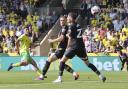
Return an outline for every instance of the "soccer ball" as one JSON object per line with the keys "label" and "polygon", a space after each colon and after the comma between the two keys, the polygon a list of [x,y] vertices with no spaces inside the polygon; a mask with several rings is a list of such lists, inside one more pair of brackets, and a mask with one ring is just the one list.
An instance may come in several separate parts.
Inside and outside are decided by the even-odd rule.
{"label": "soccer ball", "polygon": [[100,7],[98,6],[94,6],[91,8],[91,12],[93,15],[99,13],[100,11]]}

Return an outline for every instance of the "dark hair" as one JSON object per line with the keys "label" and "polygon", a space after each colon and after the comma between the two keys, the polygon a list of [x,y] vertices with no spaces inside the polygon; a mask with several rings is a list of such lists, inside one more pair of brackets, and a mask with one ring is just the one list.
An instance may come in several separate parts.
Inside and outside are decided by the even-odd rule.
{"label": "dark hair", "polygon": [[68,15],[69,16],[70,16],[74,19],[78,18],[77,17],[77,14],[73,12],[69,12]]}

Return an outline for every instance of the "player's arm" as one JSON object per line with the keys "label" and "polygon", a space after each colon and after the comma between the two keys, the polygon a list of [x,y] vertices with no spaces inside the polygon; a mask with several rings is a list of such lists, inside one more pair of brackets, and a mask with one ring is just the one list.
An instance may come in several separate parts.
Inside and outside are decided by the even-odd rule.
{"label": "player's arm", "polygon": [[69,44],[71,43],[71,37],[69,35],[68,38],[67,48],[69,48]]}
{"label": "player's arm", "polygon": [[66,35],[66,36],[68,39],[67,48],[69,48],[69,44],[71,43],[71,31],[69,31]]}
{"label": "player's arm", "polygon": [[59,36],[58,38],[54,39],[48,39],[49,43],[53,43],[60,42],[64,39],[64,35]]}
{"label": "player's arm", "polygon": [[18,55],[19,53],[19,39],[17,39],[15,43],[16,45],[16,49]]}
{"label": "player's arm", "polygon": [[20,45],[20,43],[18,43],[24,39],[24,34],[22,35],[17,39],[15,43],[16,47],[16,50],[17,54],[20,54],[20,49],[19,51]]}

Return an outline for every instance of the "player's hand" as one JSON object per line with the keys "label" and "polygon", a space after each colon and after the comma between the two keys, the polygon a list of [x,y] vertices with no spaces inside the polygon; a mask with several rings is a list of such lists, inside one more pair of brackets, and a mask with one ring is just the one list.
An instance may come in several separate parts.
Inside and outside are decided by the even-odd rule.
{"label": "player's hand", "polygon": [[68,47],[67,46],[66,51],[70,50],[70,47]]}
{"label": "player's hand", "polygon": [[53,43],[53,40],[52,39],[48,39],[49,44],[50,43]]}
{"label": "player's hand", "polygon": [[70,35],[68,34],[66,34],[66,37],[70,38]]}

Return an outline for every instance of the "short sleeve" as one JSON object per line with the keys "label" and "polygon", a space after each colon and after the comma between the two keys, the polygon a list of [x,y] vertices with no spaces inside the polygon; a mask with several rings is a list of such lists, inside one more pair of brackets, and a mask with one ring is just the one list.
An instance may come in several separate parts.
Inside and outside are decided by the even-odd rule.
{"label": "short sleeve", "polygon": [[24,35],[22,35],[17,39],[19,40],[23,40],[24,39]]}

